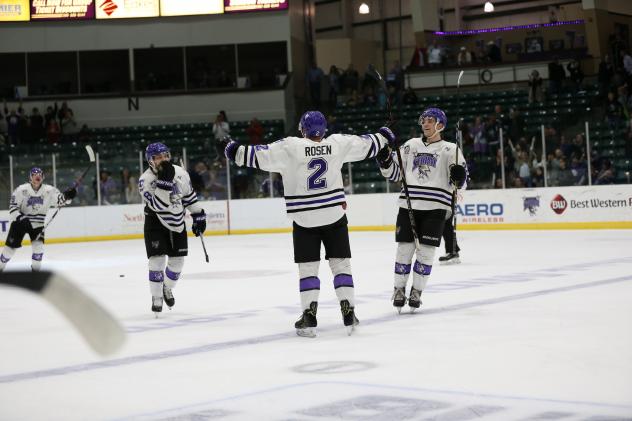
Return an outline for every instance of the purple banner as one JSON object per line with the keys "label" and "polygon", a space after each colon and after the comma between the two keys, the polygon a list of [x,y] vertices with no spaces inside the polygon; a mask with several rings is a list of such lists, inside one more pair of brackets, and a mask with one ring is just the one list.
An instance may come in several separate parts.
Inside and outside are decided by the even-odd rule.
{"label": "purple banner", "polygon": [[95,18],[95,0],[31,0],[31,20],[87,20]]}
{"label": "purple banner", "polygon": [[286,10],[288,7],[288,0],[224,0],[224,13],[230,13],[249,12],[256,11],[267,11]]}

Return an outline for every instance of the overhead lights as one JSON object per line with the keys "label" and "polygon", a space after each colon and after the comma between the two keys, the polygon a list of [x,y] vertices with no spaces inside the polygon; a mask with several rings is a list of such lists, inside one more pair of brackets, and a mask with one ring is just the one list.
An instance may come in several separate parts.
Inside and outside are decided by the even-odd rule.
{"label": "overhead lights", "polygon": [[366,3],[362,3],[359,7],[358,11],[360,15],[361,14],[368,14],[370,13],[370,9],[368,5]]}
{"label": "overhead lights", "polygon": [[492,2],[491,1],[487,1],[484,5],[484,12],[489,13],[494,11],[494,6]]}

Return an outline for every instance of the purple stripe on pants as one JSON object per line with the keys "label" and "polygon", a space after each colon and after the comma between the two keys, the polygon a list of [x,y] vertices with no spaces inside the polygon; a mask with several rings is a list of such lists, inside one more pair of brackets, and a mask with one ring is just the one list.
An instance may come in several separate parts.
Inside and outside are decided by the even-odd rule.
{"label": "purple stripe on pants", "polygon": [[33,253],[32,256],[32,260],[39,261],[41,261],[43,257],[43,253]]}
{"label": "purple stripe on pants", "polygon": [[5,263],[9,262],[10,258],[5,257],[4,255],[0,255],[0,262]]}
{"label": "purple stripe on pants", "polygon": [[164,280],[164,276],[162,271],[149,271],[149,280],[153,282],[161,282]]}
{"label": "purple stripe on pants", "polygon": [[174,272],[169,269],[169,267],[167,267],[165,271],[166,276],[171,280],[173,281],[177,281],[179,278],[181,274],[182,273],[176,272]]}
{"label": "purple stripe on pants", "polygon": [[432,269],[432,265],[425,265],[418,261],[416,261],[413,270],[418,274],[423,275],[425,276],[430,275]]}
{"label": "purple stripe on pants", "polygon": [[412,265],[408,264],[398,263],[396,261],[394,270],[396,274],[400,274],[401,275],[410,273]]}
{"label": "purple stripe on pants", "polygon": [[304,278],[300,279],[300,292],[309,290],[320,289],[320,281],[318,277],[306,277],[308,278]]}
{"label": "purple stripe on pants", "polygon": [[334,288],[345,287],[353,287],[353,279],[351,275],[345,274],[339,274],[334,277]]}

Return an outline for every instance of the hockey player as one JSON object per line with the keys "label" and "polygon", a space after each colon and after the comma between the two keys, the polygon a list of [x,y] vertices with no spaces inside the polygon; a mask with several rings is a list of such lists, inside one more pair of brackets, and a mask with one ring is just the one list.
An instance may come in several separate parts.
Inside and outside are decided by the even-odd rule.
{"label": "hockey player", "polygon": [[343,163],[363,160],[374,156],[390,141],[394,141],[395,137],[390,129],[382,127],[377,134],[359,136],[336,134],[325,137],[327,123],[323,114],[317,111],[308,111],[302,115],[298,129],[303,137],[288,137],[268,145],[240,146],[233,140],[229,140],[225,149],[225,156],[239,165],[281,173],[288,217],[293,220],[293,236],[294,260],[298,264],[300,297],[303,313],[295,325],[298,336],[315,337],[316,319],[320,286],[319,271],[321,242],[325,245],[325,255],[334,277],[333,283],[340,305],[344,324],[349,335],[359,322],[355,315],[354,287],[350,261],[351,255],[345,210],[346,206],[341,170]]}
{"label": "hockey player", "polygon": [[170,162],[171,157],[169,149],[163,143],[153,143],[147,146],[145,154],[149,167],[139,179],[139,191],[145,205],[144,237],[148,261],[150,290],[152,297],[152,311],[157,314],[162,311],[163,299],[170,309],[175,303],[172,291],[180,277],[184,263],[184,258],[188,253],[188,242],[184,219],[187,208],[192,215],[192,232],[197,236],[202,235],[206,228],[206,214],[197,201],[197,197],[192,187],[188,173],[182,168]]}
{"label": "hockey player", "polygon": [[43,257],[44,235],[43,231],[45,219],[48,209],[54,206],[61,206],[69,203],[75,197],[77,192],[75,187],[71,187],[62,193],[53,186],[43,183],[44,175],[41,168],[35,167],[29,171],[29,182],[18,186],[12,194],[9,207],[9,212],[11,223],[9,231],[7,235],[6,244],[0,256],[0,273],[15,253],[16,249],[21,247],[24,236],[28,234],[31,240],[32,254],[31,267],[33,271],[40,271]]}
{"label": "hockey player", "polygon": [[[404,168],[400,168],[394,153],[387,150],[380,151],[377,158],[383,176],[394,182],[400,181],[403,175],[407,183],[420,245],[420,249],[415,252],[415,244],[403,189],[400,195],[399,208],[396,224],[396,240],[398,244],[395,263],[393,305],[400,312],[406,301],[406,286],[412,265],[413,273],[413,280],[408,302],[412,312],[421,306],[421,294],[427,283],[431,272],[436,249],[440,244],[446,218],[451,208],[451,201],[454,185],[465,189],[466,171],[464,158],[459,150],[458,163],[455,154],[456,145],[442,140],[441,135],[447,124],[447,118],[444,112],[437,108],[428,108],[420,115],[418,123],[422,128],[424,138],[412,138],[400,146]],[[413,266],[411,260],[416,253],[416,259]]]}

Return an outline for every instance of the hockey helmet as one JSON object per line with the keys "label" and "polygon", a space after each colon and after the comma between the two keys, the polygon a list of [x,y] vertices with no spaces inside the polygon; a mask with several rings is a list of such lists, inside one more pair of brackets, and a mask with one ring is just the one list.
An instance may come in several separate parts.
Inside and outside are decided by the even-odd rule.
{"label": "hockey helmet", "polygon": [[171,158],[170,150],[167,146],[160,142],[156,142],[148,145],[145,152],[145,156],[148,163],[150,167],[154,168],[153,157],[163,154],[167,154],[167,160]]}
{"label": "hockey helmet", "polygon": [[327,130],[327,122],[324,116],[321,112],[317,111],[306,111],[302,116],[300,120],[298,128],[300,133],[305,137],[309,138],[316,137],[322,138],[325,134]]}

